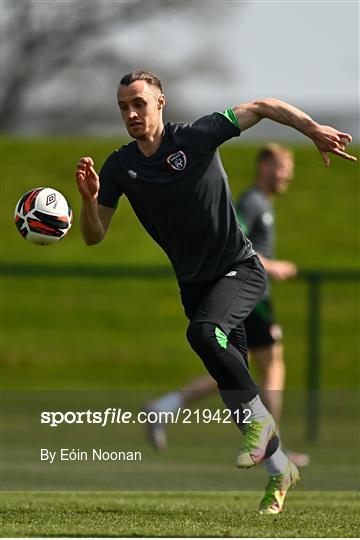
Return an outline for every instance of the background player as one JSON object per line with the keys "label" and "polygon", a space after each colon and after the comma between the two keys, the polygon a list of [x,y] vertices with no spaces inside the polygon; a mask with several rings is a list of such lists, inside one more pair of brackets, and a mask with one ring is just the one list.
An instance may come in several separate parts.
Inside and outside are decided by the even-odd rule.
{"label": "background player", "polygon": [[[253,184],[239,199],[236,206],[238,221],[251,242],[269,276],[276,280],[286,280],[296,275],[297,269],[293,262],[274,260],[275,229],[272,197],[286,192],[293,177],[294,165],[294,157],[290,150],[277,144],[269,144],[259,151],[256,160],[255,180]],[[282,331],[280,326],[275,322],[272,304],[270,297],[270,288],[269,283],[264,295],[248,318],[244,321],[248,348],[260,373],[263,401],[279,426],[282,409],[282,401],[285,378],[285,366],[283,358]],[[182,389],[164,395],[148,404],[145,409],[159,411],[173,411],[217,390],[216,382],[211,377],[204,375],[193,380]],[[165,423],[148,425],[148,436],[153,446],[160,451],[165,450],[167,442]],[[298,466],[306,466],[309,462],[309,456],[301,453],[287,452],[288,457]]]}

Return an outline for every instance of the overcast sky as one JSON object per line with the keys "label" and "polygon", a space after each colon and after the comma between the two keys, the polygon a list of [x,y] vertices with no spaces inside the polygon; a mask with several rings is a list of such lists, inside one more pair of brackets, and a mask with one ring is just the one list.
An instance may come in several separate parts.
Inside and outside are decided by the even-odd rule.
{"label": "overcast sky", "polygon": [[[343,130],[349,129],[358,139],[359,92],[359,2],[319,0],[301,1],[243,0],[185,0],[176,4],[173,12],[154,6],[153,18],[143,17],[139,8],[139,17],[132,25],[119,27],[115,20],[105,39],[111,51],[120,50],[123,58],[138,59],[140,65],[133,65],[134,69],[144,68],[158,73],[163,80],[166,93],[172,77],[177,74],[178,95],[173,95],[174,87],[168,94],[168,101],[176,99],[187,121],[195,116],[262,97],[275,97],[303,108],[320,121],[333,121],[328,112],[338,119]],[[31,111],[46,103],[71,102],[75,82],[79,85],[81,80],[68,73],[59,72],[58,77],[37,87],[27,100]],[[115,65],[110,74],[96,76],[92,84],[93,108],[109,103],[109,115],[116,114],[115,91],[121,74]],[[215,49],[223,60],[226,77],[219,75],[217,68],[218,59],[213,59]],[[196,60],[197,76],[189,75],[184,68]],[[97,52],[98,44],[95,40],[91,45],[93,53]],[[108,131],[118,128],[109,122]],[[325,118],[317,118],[319,112],[323,111]],[[53,4],[47,0],[50,9]]]}
{"label": "overcast sky", "polygon": [[[243,47],[258,35],[262,36],[261,40],[263,47],[255,47],[252,55],[242,55],[244,74],[244,92],[254,92],[258,87],[267,94],[275,92],[282,95],[285,91],[289,98],[320,105],[327,104],[355,106],[358,98],[359,78],[359,50],[358,43],[359,35],[358,2],[342,2],[282,2],[267,4],[263,2],[253,2],[244,12],[241,36],[241,43]],[[256,30],[251,28],[250,19],[258,23]]]}
{"label": "overcast sky", "polygon": [[[233,6],[232,15],[218,30],[222,37],[222,41],[233,70],[234,84],[227,86],[225,90],[227,97],[232,104],[260,97],[270,96],[282,98],[304,106],[313,106],[322,108],[343,107],[354,109],[358,108],[359,94],[359,3],[342,1],[338,2],[323,1],[297,2],[293,1],[279,2],[270,1],[228,2]],[[213,100],[213,92],[205,92],[204,105]],[[188,88],[190,94],[194,89]]]}

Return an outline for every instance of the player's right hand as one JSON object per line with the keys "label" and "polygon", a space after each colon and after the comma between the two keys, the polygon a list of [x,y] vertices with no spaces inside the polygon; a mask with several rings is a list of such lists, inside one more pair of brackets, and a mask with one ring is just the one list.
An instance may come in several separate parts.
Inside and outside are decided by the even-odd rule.
{"label": "player's right hand", "polygon": [[296,276],[297,272],[297,268],[295,264],[291,262],[287,261],[271,261],[271,267],[267,270],[270,276],[274,279],[280,281],[286,280]]}
{"label": "player's right hand", "polygon": [[79,161],[76,170],[75,175],[77,183],[78,188],[80,193],[85,200],[94,200],[97,198],[100,186],[99,176],[97,174],[94,168],[94,160],[90,157],[82,157]]}

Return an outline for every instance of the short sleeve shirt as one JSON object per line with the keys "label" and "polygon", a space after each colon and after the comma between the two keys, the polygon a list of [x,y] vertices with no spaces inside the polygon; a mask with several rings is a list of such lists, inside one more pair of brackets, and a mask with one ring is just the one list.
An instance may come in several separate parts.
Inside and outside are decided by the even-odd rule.
{"label": "short sleeve shirt", "polygon": [[229,188],[226,174],[220,160],[217,147],[229,139],[240,134],[240,130],[227,115],[215,112],[189,124],[165,124],[161,145],[153,156],[147,157],[140,151],[135,141],[115,151],[107,158],[100,172],[99,204],[115,208],[121,195],[126,196],[139,220],[150,235],[164,249],[172,264],[179,283],[194,283],[214,279],[221,276],[235,264],[254,255],[251,244],[242,231],[237,221],[235,209]]}

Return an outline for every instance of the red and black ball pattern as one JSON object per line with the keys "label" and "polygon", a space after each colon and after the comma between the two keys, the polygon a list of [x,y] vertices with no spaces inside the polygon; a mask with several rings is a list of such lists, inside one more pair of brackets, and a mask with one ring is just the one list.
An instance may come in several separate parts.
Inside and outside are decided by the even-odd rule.
{"label": "red and black ball pattern", "polygon": [[[15,213],[15,224],[22,237],[36,243],[43,243],[34,241],[34,236],[49,237],[49,241],[44,240],[44,244],[49,243],[51,237],[54,241],[62,239],[65,235],[72,225],[72,211],[70,206],[62,195],[58,192],[49,188],[36,188],[24,194],[18,202]],[[62,199],[59,207],[56,207],[56,202],[59,198]]]}

